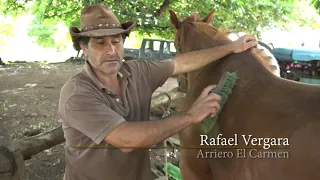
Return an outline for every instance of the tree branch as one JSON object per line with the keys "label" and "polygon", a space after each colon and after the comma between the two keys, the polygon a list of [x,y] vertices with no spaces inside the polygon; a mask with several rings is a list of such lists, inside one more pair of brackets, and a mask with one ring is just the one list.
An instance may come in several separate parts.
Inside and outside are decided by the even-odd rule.
{"label": "tree branch", "polygon": [[73,9],[69,11],[67,11],[59,14],[55,14],[58,12],[53,12],[53,14],[52,15],[48,15],[49,11],[45,13],[44,18],[45,19],[58,18],[62,18],[64,16],[69,16],[73,14],[74,14],[74,10]]}
{"label": "tree branch", "polygon": [[141,7],[146,7],[146,5],[144,3],[140,2],[135,3],[131,2],[129,2],[129,5],[131,5],[133,9],[134,7],[137,11],[137,12],[141,13],[145,13],[145,10]]}
{"label": "tree branch", "polygon": [[137,27],[150,29],[149,28],[155,29],[166,30],[168,28],[170,28],[170,26],[156,26],[153,24],[144,24],[140,25],[142,24],[137,24],[136,28]]}
{"label": "tree branch", "polygon": [[165,13],[165,11],[169,6],[171,2],[169,1],[171,0],[164,0],[162,4],[159,9],[155,12],[153,16],[156,18],[160,16],[164,11]]}

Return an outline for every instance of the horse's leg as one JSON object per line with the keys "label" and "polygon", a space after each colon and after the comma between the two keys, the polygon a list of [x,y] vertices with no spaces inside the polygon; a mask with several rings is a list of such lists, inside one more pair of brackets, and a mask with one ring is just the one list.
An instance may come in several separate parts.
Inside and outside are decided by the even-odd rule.
{"label": "horse's leg", "polygon": [[180,142],[180,146],[182,147],[180,150],[180,162],[179,166],[181,171],[182,177],[183,180],[212,180],[212,175],[210,167],[208,162],[206,158],[201,158],[201,155],[198,154],[205,151],[197,148],[192,148],[195,147],[199,147],[200,145],[200,125],[193,125],[189,127],[188,127],[179,133]]}
{"label": "horse's leg", "polygon": [[[200,147],[200,135],[202,134],[200,130],[200,124],[198,125],[192,125],[188,127],[179,133],[180,145],[182,147],[180,150],[180,161],[179,165],[181,172],[183,180],[212,180],[212,176],[211,169],[209,163],[206,158],[196,158],[200,156],[199,155],[200,149],[191,147]],[[181,105],[181,111],[185,111],[190,108],[190,107],[197,97],[193,96],[192,97],[187,93],[184,101]],[[198,72],[197,72],[187,74],[188,84],[188,92],[190,88],[190,84],[192,84]]]}

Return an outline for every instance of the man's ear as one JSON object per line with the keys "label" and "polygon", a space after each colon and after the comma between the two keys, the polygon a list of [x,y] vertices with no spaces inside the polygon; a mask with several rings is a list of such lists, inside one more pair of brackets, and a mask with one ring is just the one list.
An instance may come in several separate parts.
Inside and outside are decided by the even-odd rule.
{"label": "man's ear", "polygon": [[82,43],[80,43],[80,47],[83,52],[83,53],[86,58],[88,54],[87,50],[87,47]]}
{"label": "man's ear", "polygon": [[129,35],[125,34],[123,34],[121,35],[123,43],[123,45],[126,39]]}

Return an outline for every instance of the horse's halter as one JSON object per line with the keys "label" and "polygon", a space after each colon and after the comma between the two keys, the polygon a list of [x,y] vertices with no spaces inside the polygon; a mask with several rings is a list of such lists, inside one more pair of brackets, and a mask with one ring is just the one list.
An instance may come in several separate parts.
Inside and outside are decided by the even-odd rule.
{"label": "horse's halter", "polygon": [[[181,54],[181,48],[180,43],[178,44],[174,43],[174,45],[176,49],[176,50],[178,53],[176,54]],[[188,82],[187,75],[187,73],[183,73],[185,74],[180,74],[180,78],[181,77]]]}
{"label": "horse's halter", "polygon": [[[174,43],[175,48],[178,53],[176,54],[182,54],[181,51],[182,51],[180,43],[180,33],[181,35],[182,31],[181,33],[182,26],[185,24],[183,23],[187,23],[193,26],[197,26],[193,23],[197,23],[197,21],[186,21],[188,22],[184,22],[180,24],[180,28],[177,31],[176,36]],[[183,78],[186,82],[186,84],[188,84],[188,80],[187,73],[182,74],[178,75]],[[210,27],[216,30],[216,33],[219,33],[220,31],[220,30],[212,26]],[[178,33],[179,35],[179,36],[177,36]],[[186,27],[182,27],[184,28],[186,28]],[[178,37],[179,37],[178,39],[177,37]],[[185,91],[187,91],[186,89]]]}
{"label": "horse's halter", "polygon": [[[176,49],[176,50],[180,55],[181,53],[181,49],[180,42],[177,41],[177,36],[176,39],[174,43],[174,45]],[[181,34],[181,32],[180,32],[182,28],[182,26],[186,23],[193,25],[195,24],[193,24],[194,22],[189,20],[188,21],[180,23],[180,25],[179,29],[178,29],[176,34],[179,34],[177,33]]]}
{"label": "horse's halter", "polygon": [[[180,43],[177,39],[177,36],[174,42],[174,45],[177,52],[177,54],[182,54],[181,52],[181,50],[182,52]],[[185,83],[188,84],[188,76],[187,78],[187,73],[182,73],[184,74],[180,74],[178,75],[187,82]],[[182,24],[182,22],[180,26],[180,27],[176,34],[180,33],[182,32],[178,32],[181,30]],[[187,88],[183,90],[186,92],[187,92],[188,88],[188,85],[187,86]],[[193,22],[188,22],[191,23]]]}

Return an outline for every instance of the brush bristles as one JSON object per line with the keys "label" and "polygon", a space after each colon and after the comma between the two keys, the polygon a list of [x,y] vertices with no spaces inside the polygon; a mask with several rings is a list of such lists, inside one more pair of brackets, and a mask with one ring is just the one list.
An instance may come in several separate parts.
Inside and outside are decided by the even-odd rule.
{"label": "brush bristles", "polygon": [[237,78],[237,74],[236,72],[232,72],[232,73],[227,72],[223,74],[216,88],[211,91],[210,93],[215,93],[221,96],[220,110],[215,117],[211,117],[209,116],[204,120],[201,123],[201,128],[204,133],[207,133],[213,128],[217,121],[220,113],[229,96],[232,92],[232,90],[236,82]]}

